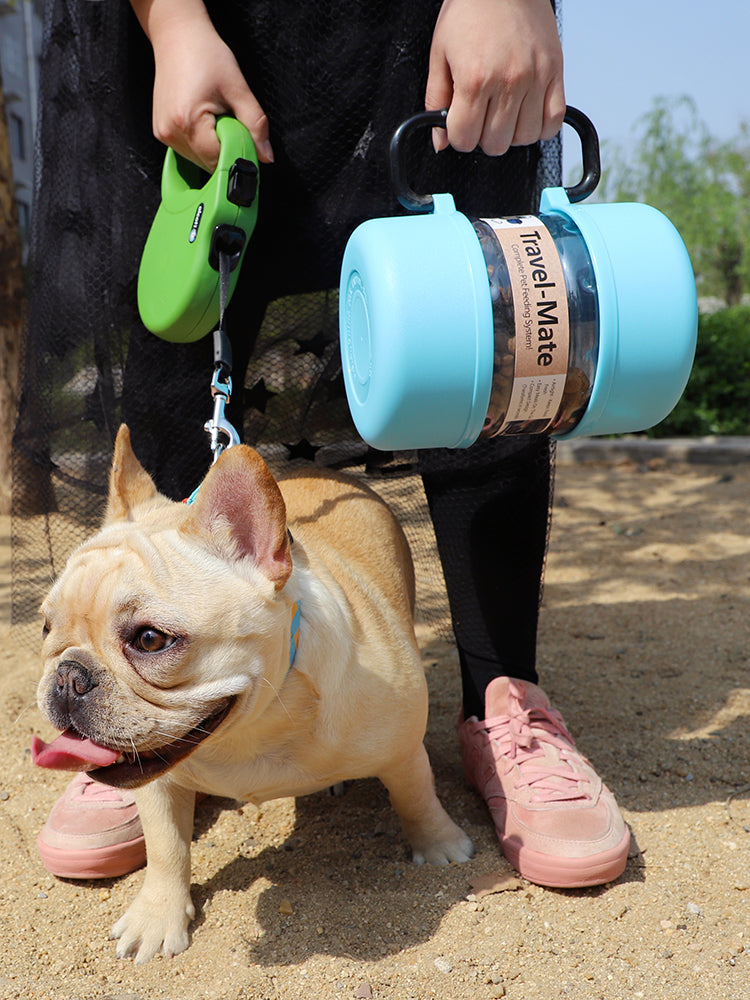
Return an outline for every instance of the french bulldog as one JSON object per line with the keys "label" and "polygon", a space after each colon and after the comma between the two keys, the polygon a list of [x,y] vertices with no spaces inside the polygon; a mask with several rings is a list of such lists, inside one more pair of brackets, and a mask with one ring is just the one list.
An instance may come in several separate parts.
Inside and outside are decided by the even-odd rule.
{"label": "french bulldog", "polygon": [[227,448],[211,468],[191,503],[176,503],[162,496],[132,450],[128,429],[122,426],[116,440],[103,528],[74,552],[44,602],[43,675],[38,688],[38,705],[61,735],[48,745],[36,737],[31,751],[38,765],[87,772],[108,785],[134,789],[149,858],[141,891],[112,930],[118,957],[132,956],[141,964],[160,952],[172,957],[189,947],[188,925],[195,913],[190,894],[190,853],[195,794],[207,793],[253,803],[311,793],[353,778],[378,777],[387,789],[417,863],[463,862],[472,855],[472,843],[439,804],[424,743],[428,703],[426,682],[413,628],[414,576],[406,538],[385,503],[373,491],[344,476],[310,470],[277,482],[258,453],[243,444]]}

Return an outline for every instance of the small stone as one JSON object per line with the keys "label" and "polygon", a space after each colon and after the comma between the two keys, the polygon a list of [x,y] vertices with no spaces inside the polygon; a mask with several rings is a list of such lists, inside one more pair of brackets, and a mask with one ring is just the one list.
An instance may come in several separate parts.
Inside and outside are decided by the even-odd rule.
{"label": "small stone", "polygon": [[290,901],[286,899],[282,899],[279,905],[279,913],[282,915],[293,915],[294,911],[293,907]]}
{"label": "small stone", "polygon": [[703,911],[699,905],[691,902],[687,906],[687,911],[692,915],[703,917]]}
{"label": "small stone", "polygon": [[6,801],[8,800],[10,796],[8,792],[6,791],[0,791],[0,801]]}
{"label": "small stone", "polygon": [[445,957],[439,957],[434,960],[434,964],[437,969],[441,972],[446,973],[446,974],[452,972],[452,965]]}
{"label": "small stone", "polygon": [[373,996],[373,990],[369,983],[364,982],[355,990],[353,996],[362,1000],[372,1000]]}

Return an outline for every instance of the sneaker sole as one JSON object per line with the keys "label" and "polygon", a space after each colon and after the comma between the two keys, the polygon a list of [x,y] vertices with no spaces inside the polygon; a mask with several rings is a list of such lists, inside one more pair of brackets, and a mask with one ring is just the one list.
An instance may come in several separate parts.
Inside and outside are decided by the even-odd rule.
{"label": "sneaker sole", "polygon": [[613,881],[621,875],[626,867],[631,839],[631,831],[627,828],[619,845],[611,850],[592,856],[580,858],[557,857],[528,849],[512,841],[504,841],[502,836],[498,833],[503,852],[510,863],[523,877],[534,883],[552,888],[582,888],[599,885]]}
{"label": "sneaker sole", "polygon": [[112,878],[128,874],[142,867],[146,862],[146,854],[145,841],[143,835],[129,842],[102,847],[75,850],[56,848],[45,843],[39,835],[37,842],[38,850],[45,868],[57,877],[76,879],[89,879]]}

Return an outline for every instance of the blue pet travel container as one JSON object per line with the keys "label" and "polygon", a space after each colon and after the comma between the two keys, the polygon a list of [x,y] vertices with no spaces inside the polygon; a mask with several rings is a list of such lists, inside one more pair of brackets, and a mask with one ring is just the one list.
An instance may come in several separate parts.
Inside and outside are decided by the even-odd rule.
{"label": "blue pet travel container", "polygon": [[538,215],[472,220],[456,210],[451,194],[417,195],[404,181],[402,140],[413,128],[444,126],[446,112],[427,112],[406,121],[392,137],[391,168],[397,197],[414,214],[366,221],[354,231],[344,252],[340,285],[340,331],[342,362],[348,401],[357,430],[372,446],[387,450],[438,447],[467,447],[481,435],[548,433],[560,438],[641,431],[661,421],[679,401],[692,367],[697,333],[697,296],[692,266],[680,235],[662,213],[644,204],[578,204],[596,188],[600,175],[598,138],[591,122],[578,110],[568,107],[566,117],[582,140],[584,177],[576,187],[543,190]]}

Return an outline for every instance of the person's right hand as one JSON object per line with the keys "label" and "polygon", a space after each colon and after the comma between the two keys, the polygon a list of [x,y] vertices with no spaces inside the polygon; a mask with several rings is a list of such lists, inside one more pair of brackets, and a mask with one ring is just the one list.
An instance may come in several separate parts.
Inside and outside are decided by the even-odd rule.
{"label": "person's right hand", "polygon": [[479,147],[489,155],[502,155],[512,145],[526,145],[555,136],[563,124],[565,106],[562,52],[555,15],[549,0],[444,0],[436,24],[432,41],[425,105],[427,110],[448,108],[446,129],[435,129],[434,136],[436,150],[443,149],[449,144],[459,151],[467,152]]}
{"label": "person's right hand", "polygon": [[260,162],[273,162],[273,152],[269,139],[268,119],[249,87],[231,50],[216,32],[201,0],[131,0],[132,6],[153,47],[155,63],[155,78],[153,100],[153,135],[182,155],[211,173],[217,165],[220,145],[215,130],[216,116],[227,113],[231,114],[247,127],[254,140]]}

